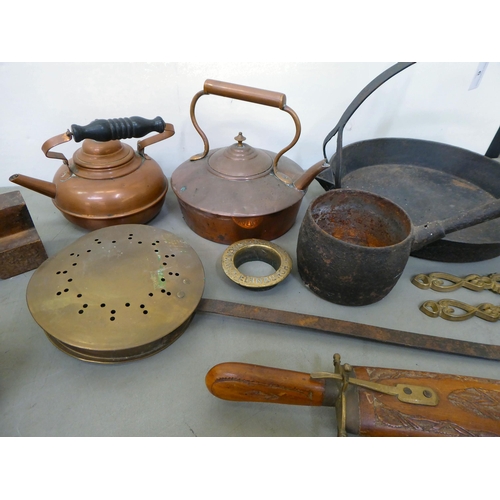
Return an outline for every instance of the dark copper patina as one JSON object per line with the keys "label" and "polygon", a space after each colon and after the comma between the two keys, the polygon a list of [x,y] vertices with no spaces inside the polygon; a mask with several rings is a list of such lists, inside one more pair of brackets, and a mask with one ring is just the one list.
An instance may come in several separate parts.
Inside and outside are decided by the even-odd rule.
{"label": "dark copper patina", "polygon": [[[171,180],[172,188],[178,199],[183,216],[189,227],[202,237],[219,243],[230,244],[243,239],[254,238],[272,240],[286,233],[294,224],[300,204],[308,186],[319,172],[327,168],[319,163],[305,172],[294,162],[282,155],[298,142],[301,129],[299,119],[293,110],[286,105],[286,96],[280,93],[207,79],[202,90],[193,99],[191,106],[191,118],[194,126],[204,141],[204,151],[183,163],[173,172]],[[197,124],[194,111],[197,100],[207,93],[275,107],[289,113],[296,126],[296,133],[291,143],[277,154],[270,151],[257,149],[244,142],[246,139],[241,132],[235,137],[235,143],[228,147],[210,150],[207,137]]]}

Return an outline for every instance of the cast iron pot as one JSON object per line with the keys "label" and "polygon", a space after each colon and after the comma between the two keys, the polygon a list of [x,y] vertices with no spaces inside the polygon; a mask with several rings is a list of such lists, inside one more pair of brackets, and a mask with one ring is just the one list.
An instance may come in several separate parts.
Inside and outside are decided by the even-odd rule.
{"label": "cast iron pot", "polygon": [[297,242],[297,264],[300,275],[306,286],[320,297],[337,304],[353,306],[367,305],[382,300],[392,289],[403,272],[411,252],[441,238],[450,233],[500,216],[500,200],[496,200],[469,211],[459,212],[456,216],[440,221],[431,221],[419,226],[413,226],[410,217],[402,208],[386,198],[367,192],[342,188],[326,192],[311,203],[302,222]]}

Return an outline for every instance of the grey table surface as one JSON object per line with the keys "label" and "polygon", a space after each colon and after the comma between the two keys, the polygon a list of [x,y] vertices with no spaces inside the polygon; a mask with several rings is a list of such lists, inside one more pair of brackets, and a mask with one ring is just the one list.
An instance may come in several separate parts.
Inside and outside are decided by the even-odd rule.
{"label": "grey table surface", "polygon": [[[344,362],[357,365],[399,368],[500,379],[499,362],[395,346],[307,330],[201,313],[196,313],[186,332],[168,348],[148,358],[124,364],[106,365],[83,362],[62,352],[52,345],[30,314],[26,301],[26,288],[34,270],[0,282],[0,436],[147,436],[159,437],[336,436],[334,409],[222,401],[212,396],[205,387],[205,374],[215,364],[228,361],[246,362],[306,372],[332,370],[332,354],[339,352]],[[404,272],[393,291],[379,303],[358,308],[339,306],[318,298],[303,285],[295,265],[288,278],[274,288],[257,292],[238,286],[226,277],[221,266],[221,257],[226,246],[204,240],[188,228],[181,215],[174,193],[169,189],[163,210],[149,225],[167,230],[185,239],[198,254],[204,266],[206,282],[203,297],[306,313],[413,332],[497,345],[500,341],[499,325],[475,318],[464,322],[450,322],[424,316],[417,306],[425,300],[444,298],[437,292],[420,290],[409,282],[414,274],[441,271],[459,275],[500,272],[500,259],[464,264],[431,262],[411,257]],[[1,193],[20,189],[49,258],[88,232],[67,222],[48,198],[17,186],[0,188]],[[308,204],[323,191],[315,181],[303,200],[296,224],[287,234],[275,240],[295,261],[298,230]],[[471,303],[487,300],[495,303],[496,296],[487,291],[480,295],[467,290],[453,292],[454,298]]]}

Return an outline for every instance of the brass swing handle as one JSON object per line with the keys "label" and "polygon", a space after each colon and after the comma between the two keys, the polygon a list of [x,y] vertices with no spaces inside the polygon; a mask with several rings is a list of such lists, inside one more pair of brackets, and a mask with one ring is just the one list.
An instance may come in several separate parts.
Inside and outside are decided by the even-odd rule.
{"label": "brass swing handle", "polygon": [[301,126],[299,118],[293,110],[286,105],[286,95],[282,93],[214,80],[207,79],[204,84],[203,90],[197,93],[194,97],[191,103],[190,113],[191,119],[195,128],[203,140],[204,146],[204,152],[189,158],[193,161],[199,160],[205,157],[209,151],[209,143],[207,137],[198,124],[195,115],[195,107],[198,99],[204,95],[210,94],[244,101],[278,108],[288,113],[292,118],[296,127],[296,132],[292,142],[278,153],[277,153],[273,162],[273,168],[275,175],[286,183],[290,183],[289,179],[279,173],[277,169],[278,162],[281,156],[296,144],[301,134]]}
{"label": "brass swing handle", "polygon": [[172,124],[165,123],[163,119],[159,116],[153,119],[148,119],[136,116],[126,118],[104,119],[97,119],[84,126],[73,124],[70,129],[65,132],[46,141],[42,146],[42,150],[47,158],[61,159],[68,166],[68,161],[62,153],[53,152],[49,151],[56,146],[69,141],[72,139],[78,143],[85,139],[91,139],[102,142],[132,138],[140,138],[152,132],[158,132],[158,135],[153,136],[138,142],[137,147],[139,155],[143,153],[145,147],[165,139],[174,135],[175,131]]}

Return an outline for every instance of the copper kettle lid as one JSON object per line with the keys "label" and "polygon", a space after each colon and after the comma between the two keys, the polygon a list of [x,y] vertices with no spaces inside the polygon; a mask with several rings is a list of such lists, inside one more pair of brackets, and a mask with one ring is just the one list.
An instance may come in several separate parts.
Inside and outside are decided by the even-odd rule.
{"label": "copper kettle lid", "polygon": [[266,175],[272,170],[272,158],[265,151],[254,148],[248,144],[242,143],[247,139],[240,133],[234,138],[237,142],[228,147],[219,149],[210,156],[208,160],[208,168],[217,175],[230,179],[250,179]]}
{"label": "copper kettle lid", "polygon": [[70,167],[75,175],[90,179],[96,179],[120,177],[128,174],[135,170],[141,165],[143,158],[136,154],[132,147],[118,140],[104,142],[96,141],[92,139],[85,139],[81,147],[73,154],[73,163]]}

